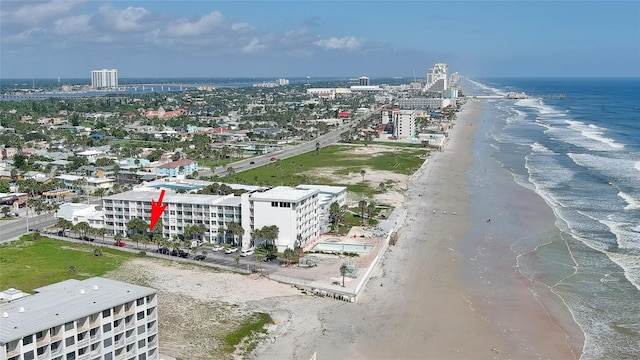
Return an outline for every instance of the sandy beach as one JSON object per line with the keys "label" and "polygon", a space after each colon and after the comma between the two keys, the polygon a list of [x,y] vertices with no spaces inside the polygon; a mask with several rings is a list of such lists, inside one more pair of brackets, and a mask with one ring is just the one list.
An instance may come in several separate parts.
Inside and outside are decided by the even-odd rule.
{"label": "sandy beach", "polygon": [[[552,215],[541,200],[525,189],[518,190],[516,183],[507,184],[498,164],[491,168],[497,180],[493,182],[491,173],[481,182],[468,176],[476,157],[472,146],[479,127],[478,122],[482,114],[482,103],[470,101],[460,114],[444,152],[432,154],[424,165],[409,181],[405,204],[408,211],[407,220],[400,230],[398,246],[391,247],[357,304],[335,302],[327,304],[325,299],[300,299],[291,302],[281,298],[269,299],[269,308],[289,319],[274,336],[275,341],[261,344],[253,354],[256,359],[308,358],[316,352],[318,359],[572,359],[579,357],[581,339],[557,321],[515,267],[515,256],[509,247],[498,244],[493,249],[486,242],[501,235],[501,227],[512,222],[506,218],[512,214],[505,204],[489,199],[482,199],[497,217],[487,223],[483,214],[471,215],[472,202],[470,192],[483,190],[477,186],[505,186],[504,191],[523,191],[524,201],[533,202],[531,206],[541,212],[525,226],[553,226]],[[492,256],[498,259],[494,264],[482,263],[483,274],[477,273],[478,260],[485,260],[478,251],[495,251]],[[478,243],[462,241],[469,238],[477,239]],[[530,215],[514,212],[513,217]],[[305,314],[297,320],[298,310]]]}

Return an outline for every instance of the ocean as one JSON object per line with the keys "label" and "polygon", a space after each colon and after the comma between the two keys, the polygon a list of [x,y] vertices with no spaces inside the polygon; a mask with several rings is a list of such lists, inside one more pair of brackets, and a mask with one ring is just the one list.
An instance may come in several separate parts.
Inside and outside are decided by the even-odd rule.
{"label": "ocean", "polygon": [[[579,78],[563,79],[467,79],[466,95],[505,95],[509,92],[524,92],[535,96],[521,100],[493,99],[485,101],[485,112],[491,115],[491,129],[485,133],[493,150],[492,157],[511,173],[515,182],[541,196],[555,214],[557,231],[529,243],[514,243],[512,248],[520,273],[561,300],[560,304],[570,311],[571,317],[560,321],[575,321],[585,335],[581,359],[637,359],[640,355],[640,101],[640,78],[630,79]],[[564,95],[563,99],[547,95]]]}

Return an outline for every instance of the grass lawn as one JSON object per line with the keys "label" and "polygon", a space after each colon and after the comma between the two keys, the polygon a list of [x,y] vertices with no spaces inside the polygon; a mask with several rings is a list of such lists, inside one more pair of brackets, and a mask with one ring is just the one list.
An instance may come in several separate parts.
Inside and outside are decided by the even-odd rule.
{"label": "grass lawn", "polygon": [[381,145],[393,147],[399,147],[420,148],[425,148],[423,147],[425,146],[420,143],[408,143],[389,141],[359,141],[355,142],[358,144],[369,145]]}
{"label": "grass lawn", "polygon": [[367,183],[365,174],[365,182],[357,184],[343,184],[334,179],[322,177],[316,177],[304,174],[306,171],[323,168],[337,168],[334,173],[338,175],[345,175],[349,173],[359,173],[364,168],[372,168],[376,170],[384,170],[406,175],[410,175],[421,166],[428,151],[424,149],[408,148],[391,152],[380,153],[369,156],[354,156],[348,152],[353,147],[342,145],[334,145],[322,149],[320,153],[310,152],[294,157],[273,162],[265,166],[224,177],[223,181],[235,182],[254,185],[273,186],[283,185],[288,186],[294,186],[304,183],[318,183],[332,185],[347,186],[349,191],[366,194],[375,194],[382,190],[371,188]]}
{"label": "grass lawn", "polygon": [[[44,237],[40,240],[32,241],[32,234],[23,236],[20,240],[8,243],[0,244],[0,291],[12,287],[30,293],[33,289],[72,278],[79,280],[101,275],[116,268],[135,255],[109,248],[105,246],[101,247],[103,256],[93,256],[93,250],[96,246],[78,244],[55,240]],[[77,269],[75,273],[68,272],[71,265]]]}

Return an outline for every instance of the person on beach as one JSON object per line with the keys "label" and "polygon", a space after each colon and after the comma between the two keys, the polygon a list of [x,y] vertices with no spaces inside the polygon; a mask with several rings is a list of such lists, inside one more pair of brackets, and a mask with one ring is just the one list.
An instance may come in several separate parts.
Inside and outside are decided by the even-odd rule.
{"label": "person on beach", "polygon": [[491,221],[491,219],[489,219],[485,222],[490,223]]}

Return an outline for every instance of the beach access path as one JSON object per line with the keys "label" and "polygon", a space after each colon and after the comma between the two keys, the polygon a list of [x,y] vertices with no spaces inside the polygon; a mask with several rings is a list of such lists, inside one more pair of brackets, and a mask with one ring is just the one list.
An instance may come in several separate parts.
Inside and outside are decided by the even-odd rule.
{"label": "beach access path", "polygon": [[[275,317],[285,321],[280,329],[275,329],[273,341],[260,344],[254,353],[255,359],[309,358],[315,353],[318,359],[570,359],[576,356],[566,343],[566,337],[525,285],[513,289],[514,297],[507,291],[504,298],[494,300],[509,305],[511,301],[520,301],[522,306],[504,306],[511,314],[503,314],[502,319],[512,315],[526,326],[528,338],[522,339],[523,332],[501,327],[502,323],[494,322],[484,303],[485,299],[474,296],[474,287],[465,282],[463,272],[466,263],[473,260],[463,254],[461,241],[471,230],[468,172],[473,163],[472,144],[479,128],[477,123],[481,116],[483,106],[481,100],[470,100],[460,113],[443,152],[434,152],[410,180],[405,203],[407,218],[400,228],[398,244],[390,248],[357,303],[328,302],[322,299],[298,299],[283,305],[283,297],[261,302],[257,307],[269,307]],[[479,280],[477,286],[490,286]],[[529,309],[523,314],[515,314],[523,309]],[[513,269],[501,269],[512,274]]]}

